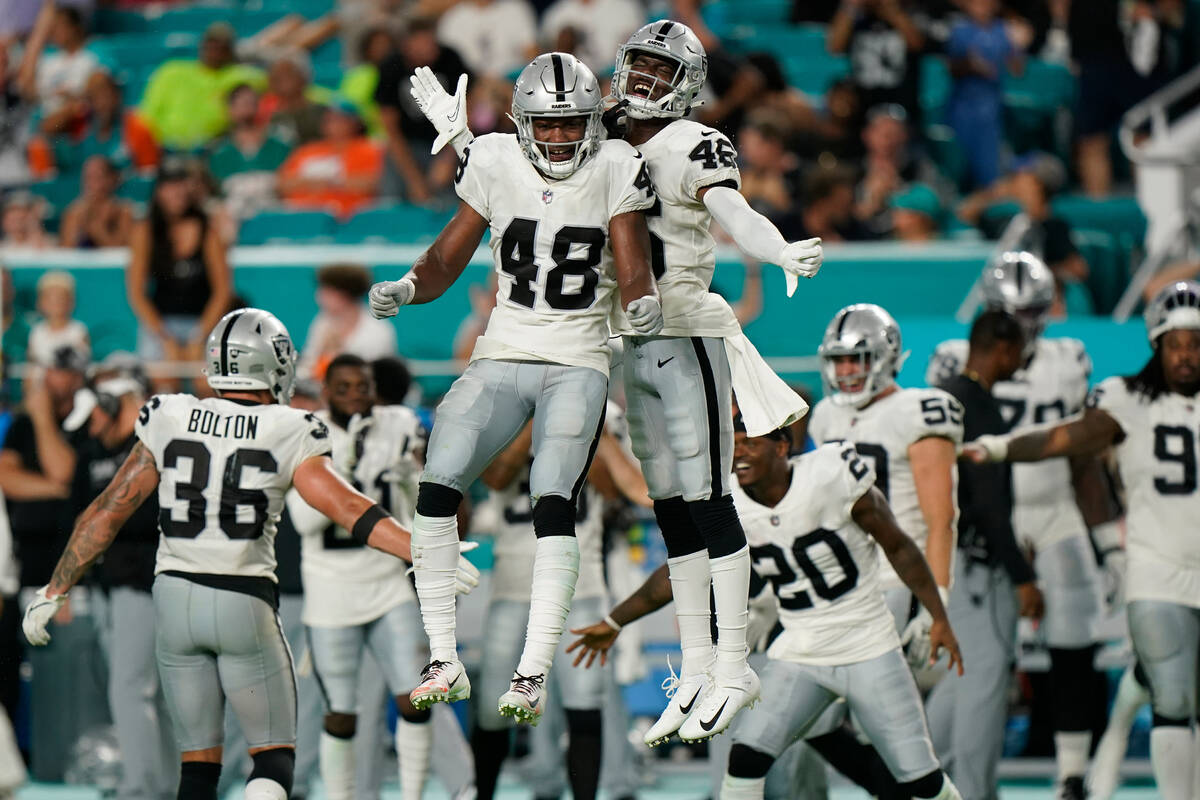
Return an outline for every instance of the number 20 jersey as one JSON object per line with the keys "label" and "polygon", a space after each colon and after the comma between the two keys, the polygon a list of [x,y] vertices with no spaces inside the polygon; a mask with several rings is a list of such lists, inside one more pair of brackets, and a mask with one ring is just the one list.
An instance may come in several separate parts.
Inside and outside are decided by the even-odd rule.
{"label": "number 20 jersey", "polygon": [[458,196],[490,223],[490,244],[498,277],[497,303],[483,335],[477,341],[471,360],[483,358],[540,361],[591,368],[609,374],[609,318],[619,301],[609,234],[609,219],[620,214],[649,209],[656,201],[646,162],[627,142],[607,140],[575,173],[562,180],[548,180],[524,157],[515,134],[488,134],[475,139],[464,152],[455,178]]}
{"label": "number 20 jersey", "polygon": [[1109,415],[1120,426],[1124,436],[1115,449],[1120,474],[1126,490],[1127,510],[1126,514],[1128,567],[1126,579],[1126,599],[1169,602],[1200,608],[1200,532],[1196,531],[1200,513],[1197,467],[1200,399],[1166,392],[1152,401],[1128,389],[1123,378],[1113,376],[1096,386],[1088,402]]}
{"label": "number 20 jersey", "polygon": [[143,408],[135,426],[136,435],[152,454],[159,473],[160,537],[155,574],[167,571],[269,578],[276,581],[274,539],[278,520],[296,468],[309,458],[331,455],[328,428],[312,414],[285,406],[246,403],[218,398],[199,399],[188,394],[154,395]]}
{"label": "number 20 jersey", "polygon": [[879,550],[873,539],[852,520],[852,507],[875,484],[875,473],[850,445],[828,444],[791,460],[791,486],[778,505],[769,508],[751,499],[735,480],[732,495],[751,550],[753,569],[772,586],[780,602],[780,617],[784,630],[767,650],[770,658],[814,665],[843,665],[871,659],[900,646],[893,618],[884,601],[879,580]]}
{"label": "number 20 jersey", "polygon": [[[876,476],[876,484],[887,498],[900,527],[925,551],[928,529],[920,504],[908,451],[912,444],[929,437],[945,438],[957,445],[963,441],[962,405],[952,396],[940,389],[898,389],[863,409],[836,405],[827,397],[818,403],[812,414],[808,432],[817,444],[844,441],[854,443],[860,456],[870,462]],[[889,563],[883,563],[882,579],[885,589],[902,588],[903,584]],[[951,489],[956,515],[951,528],[957,524],[957,491]],[[957,485],[957,466],[952,466],[952,478]]]}

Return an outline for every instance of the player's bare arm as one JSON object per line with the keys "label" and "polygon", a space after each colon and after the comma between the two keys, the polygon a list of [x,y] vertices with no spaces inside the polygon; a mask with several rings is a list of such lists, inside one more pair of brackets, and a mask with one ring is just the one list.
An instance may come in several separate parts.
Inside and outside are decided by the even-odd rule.
{"label": "player's bare arm", "polygon": [[45,590],[47,598],[66,594],[111,544],[126,521],[157,488],[159,476],[153,455],[138,441],[108,486],[88,507],[80,516],[64,551]]}
{"label": "player's bare arm", "polygon": [[666,606],[672,599],[668,566],[663,564],[632,594],[612,610],[606,619],[585,627],[569,631],[580,637],[566,648],[566,652],[580,651],[572,663],[577,667],[586,659],[585,667],[591,667],[598,655],[602,666],[607,663],[607,652],[615,642],[621,628]]}
{"label": "player's bare arm", "polygon": [[1080,418],[1051,428],[1014,437],[996,436],[982,436],[963,447],[963,457],[977,463],[992,461],[1033,462],[1056,457],[1094,455],[1123,438],[1123,432],[1119,424],[1106,412],[1100,409],[1088,408]]}
{"label": "player's bare arm", "polygon": [[957,667],[959,675],[963,670],[962,657],[931,571],[924,557],[911,538],[900,529],[890,508],[879,489],[873,487],[855,503],[852,512],[853,520],[877,541],[898,575],[934,618],[930,631],[931,657],[935,662],[942,648],[949,653],[951,669]]}
{"label": "player's bare arm", "polygon": [[646,296],[655,296],[657,292],[649,263],[649,233],[643,211],[633,211],[615,215],[610,219],[609,230],[617,283],[620,293],[622,307],[627,309],[631,302]]}
{"label": "player's bare arm", "polygon": [[653,502],[649,497],[647,484],[637,463],[625,451],[615,437],[604,431],[597,443],[596,456],[589,471],[588,480],[606,499],[613,500],[623,497],[631,502],[644,508],[653,508]]}
{"label": "player's bare arm", "polygon": [[[331,457],[317,456],[304,461],[294,472],[293,484],[303,500],[333,522],[352,532],[366,511],[376,506],[375,502],[358,492],[335,471]],[[383,513],[369,530],[365,543],[369,546],[405,560],[411,560],[410,534],[389,515]]]}
{"label": "player's bare arm", "polygon": [[951,584],[951,573],[955,543],[954,519],[955,513],[955,490],[953,472],[956,457],[955,444],[947,438],[931,436],[921,439],[909,446],[907,452],[910,462],[920,509],[928,530],[925,556],[938,586],[948,590]]}

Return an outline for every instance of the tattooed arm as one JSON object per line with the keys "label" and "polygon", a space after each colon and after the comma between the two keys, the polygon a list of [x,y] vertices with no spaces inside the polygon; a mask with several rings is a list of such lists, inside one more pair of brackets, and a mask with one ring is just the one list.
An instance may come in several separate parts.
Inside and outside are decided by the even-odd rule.
{"label": "tattooed arm", "polygon": [[79,517],[73,532],[45,590],[48,597],[53,597],[66,593],[83,575],[90,566],[110,545],[125,522],[157,488],[159,476],[153,456],[139,441],[110,483]]}

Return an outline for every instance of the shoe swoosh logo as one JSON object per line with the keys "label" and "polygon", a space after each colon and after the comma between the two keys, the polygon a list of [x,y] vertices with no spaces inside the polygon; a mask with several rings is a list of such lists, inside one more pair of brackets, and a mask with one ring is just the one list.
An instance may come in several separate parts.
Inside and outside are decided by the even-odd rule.
{"label": "shoe swoosh logo", "polygon": [[530,701],[529,706],[531,710],[536,709],[540,703],[540,698],[534,698]]}
{"label": "shoe swoosh logo", "polygon": [[690,701],[685,705],[680,705],[680,712],[685,715],[690,713],[703,687],[699,687],[696,691]]}
{"label": "shoe swoosh logo", "polygon": [[664,366],[675,358],[673,356],[666,359],[658,360],[657,365],[660,368],[664,367]]}
{"label": "shoe swoosh logo", "polygon": [[704,731],[711,731],[720,717],[728,703],[728,698],[726,698],[722,705],[711,719],[707,721],[703,720],[700,721],[700,725]]}

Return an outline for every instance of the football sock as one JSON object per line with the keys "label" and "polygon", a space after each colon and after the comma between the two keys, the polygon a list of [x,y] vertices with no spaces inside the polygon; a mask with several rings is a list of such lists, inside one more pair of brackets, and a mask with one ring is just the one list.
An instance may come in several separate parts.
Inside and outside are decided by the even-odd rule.
{"label": "football sock", "polygon": [[1151,760],[1158,790],[1165,800],[1189,800],[1192,796],[1192,761],[1194,754],[1194,744],[1192,732],[1186,725],[1159,725],[1152,729],[1150,737]]}
{"label": "football sock", "polygon": [[431,661],[457,661],[455,602],[455,579],[460,550],[456,516],[440,517],[426,517],[418,512],[413,519],[411,547],[415,572],[415,583],[424,627],[429,640]]}
{"label": "football sock", "polygon": [[726,774],[722,782],[720,800],[761,800],[764,796],[766,778],[737,778]]}
{"label": "football sock", "polygon": [[742,675],[747,668],[746,630],[748,614],[750,563],[749,549],[745,546],[731,555],[711,559],[709,563],[716,609],[717,638],[715,678],[718,683],[722,678],[731,679]]}
{"label": "football sock", "polygon": [[217,800],[217,789],[222,767],[221,763],[193,761],[186,761],[181,764],[180,781],[177,794],[177,800]]}
{"label": "football sock", "polygon": [[1059,781],[1074,777],[1080,777],[1084,775],[1087,769],[1088,755],[1090,750],[1092,737],[1091,732],[1057,731],[1054,736]]}
{"label": "football sock", "polygon": [[598,791],[602,753],[602,710],[578,710],[566,709],[568,744],[566,756],[567,769],[573,797],[577,800],[594,800]]}
{"label": "football sock", "polygon": [[495,730],[495,731],[476,728],[472,736],[471,744],[475,762],[477,795],[479,800],[493,800],[501,767],[508,754],[511,744],[511,733],[509,729]]}
{"label": "football sock", "polygon": [[668,559],[669,576],[683,657],[681,672],[684,677],[700,674],[710,667],[714,658],[711,627],[710,587],[711,581],[707,551],[701,550],[689,555]]}
{"label": "football sock", "polygon": [[433,726],[429,720],[422,722],[413,722],[401,717],[397,722],[394,740],[398,763],[401,794],[402,800],[420,800],[429,770],[433,738]]}
{"label": "football sock", "polygon": [[320,735],[319,750],[319,765],[325,796],[331,800],[353,800],[355,789],[355,759],[353,738],[343,738],[335,736],[323,730]]}
{"label": "football sock", "polygon": [[537,539],[534,561],[530,607],[524,650],[516,671],[523,676],[544,675],[548,673],[564,628],[573,597],[578,576],[580,559],[577,539],[573,536],[546,536]]}

